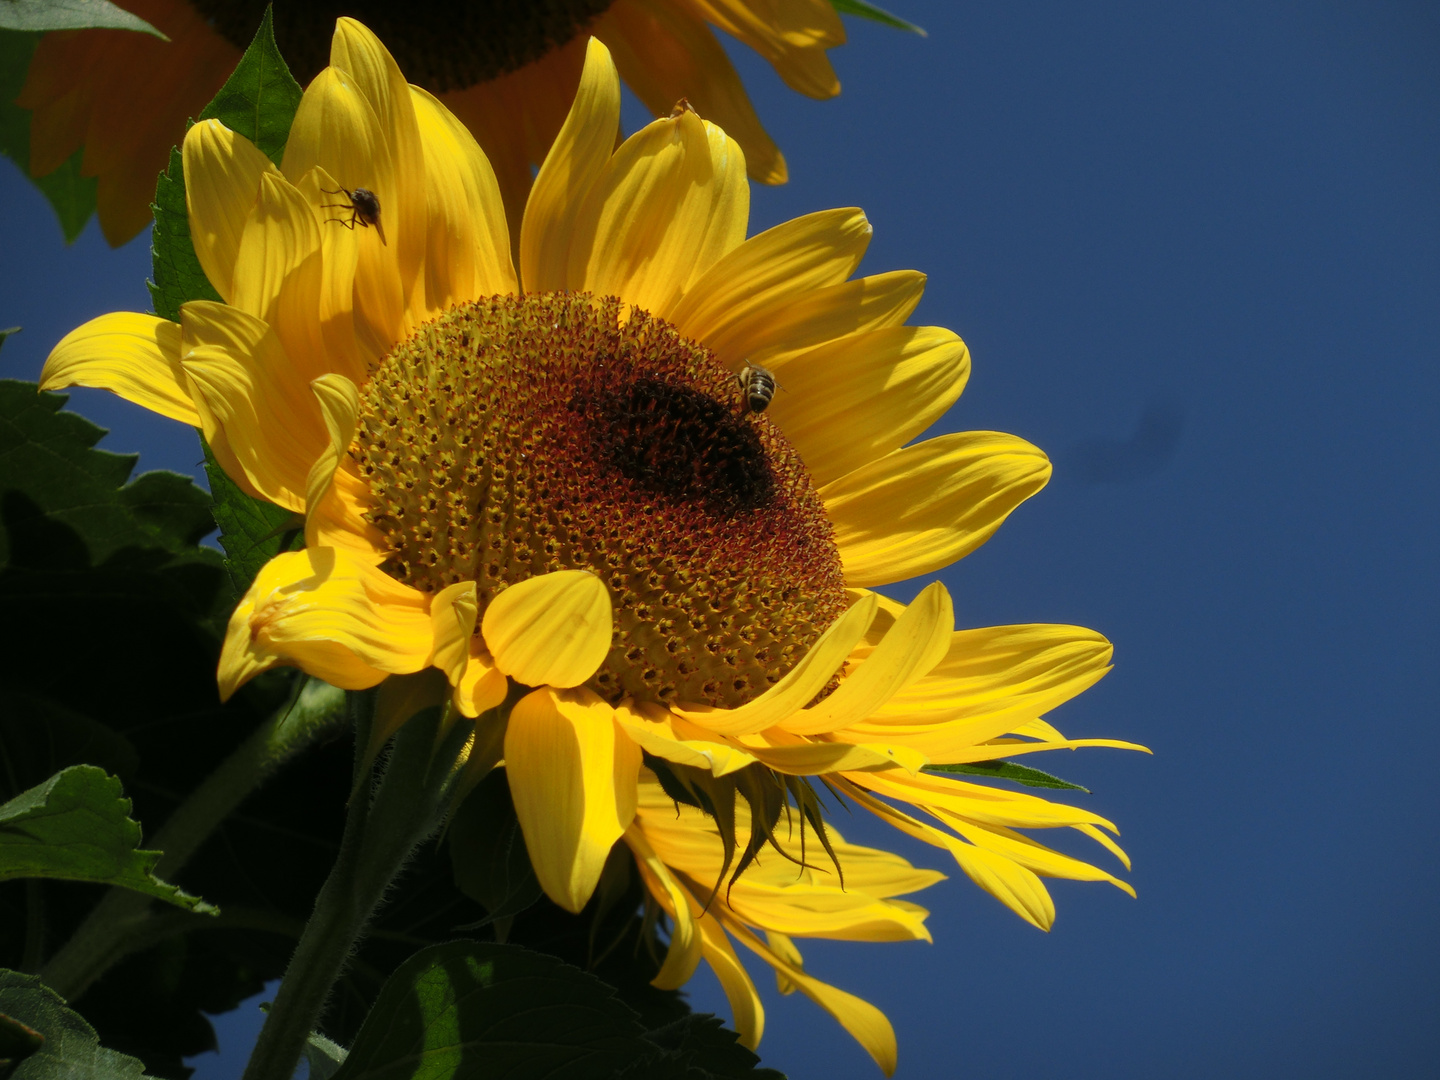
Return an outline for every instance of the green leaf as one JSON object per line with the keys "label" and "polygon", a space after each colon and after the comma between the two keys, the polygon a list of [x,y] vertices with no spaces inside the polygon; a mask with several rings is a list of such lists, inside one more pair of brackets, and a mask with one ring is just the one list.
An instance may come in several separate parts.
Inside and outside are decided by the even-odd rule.
{"label": "green leaf", "polygon": [[88,882],[129,888],[198,913],[219,914],[216,908],[156,878],[150,871],[162,852],[140,850],[141,828],[129,817],[131,802],[122,795],[121,781],[92,765],[76,765],[65,769],[0,806],[0,881],[28,878],[46,878]]}
{"label": "green leaf", "polygon": [[0,28],[25,31],[43,31],[90,28],[107,28],[131,30],[150,34],[165,40],[170,40],[152,25],[108,0],[0,0]]}
{"label": "green leaf", "polygon": [[[210,497],[187,477],[164,471],[149,472],[126,484],[139,456],[117,454],[93,448],[106,431],[77,414],[61,411],[66,395],[39,392],[36,383],[0,379],[0,511],[5,527],[0,534],[0,569],[16,561],[31,565],[52,565],[67,554],[62,548],[82,542],[84,561],[96,566],[124,548],[158,549],[212,566],[219,562],[217,554],[194,545],[214,528],[209,513]],[[74,533],[60,536],[54,526],[68,526]]]}
{"label": "green leaf", "polygon": [[268,5],[255,36],[234,71],[215,97],[201,112],[197,119],[218,119],[227,127],[250,140],[278,166],[302,95],[302,89],[292,76],[275,43],[271,9]]}
{"label": "green leaf", "polygon": [[647,1033],[635,1012],[616,997],[614,990],[597,978],[556,958],[511,945],[455,941],[421,950],[400,966],[385,984],[343,1064],[332,1080],[483,1080],[502,1076],[509,1080],[611,1080],[716,1080],[739,1077],[777,1079],[777,1072],[753,1069],[759,1060],[709,1017],[693,1017]]}
{"label": "green leaf", "polygon": [[3,346],[6,339],[13,334],[20,332],[22,328],[18,326],[16,326],[0,330],[0,346]]}
{"label": "green leaf", "polygon": [[918,34],[922,36],[928,36],[925,30],[865,0],[831,0],[832,5],[839,13],[869,20],[897,29]]}
{"label": "green leaf", "polygon": [[1090,789],[1064,780],[1037,769],[1007,761],[986,761],[965,764],[931,765],[924,767],[924,771],[942,773],[976,775],[1011,780],[1028,787],[1067,790],[1076,790],[1089,794]]}
{"label": "green leaf", "polygon": [[474,929],[516,915],[532,906],[543,894],[532,867],[509,792],[505,770],[495,769],[483,780],[458,808],[449,826],[448,840],[456,886],[487,909],[487,917],[479,922],[457,927],[464,930]]}
{"label": "green leaf", "polygon": [[0,968],[0,1013],[38,1033],[42,1044],[20,1062],[9,1080],[149,1080],[140,1061],[101,1046],[94,1030],[82,1017],[67,1007],[63,999],[34,976]]}
{"label": "green leaf", "polygon": [[[41,178],[30,177],[30,135],[31,113],[13,103],[24,85],[32,55],[41,34],[0,29],[0,152],[11,159],[49,201],[58,218],[67,242],[74,242],[95,210],[97,183],[95,177],[84,177],[79,173],[84,150],[78,150],[57,169]],[[0,0],[0,6],[11,1]]]}
{"label": "green leaf", "polygon": [[31,1056],[43,1046],[45,1041],[44,1036],[27,1025],[0,1012],[0,1080],[9,1080],[20,1062]]}
{"label": "green leaf", "polygon": [[[274,40],[271,14],[268,7],[257,33],[236,68],[214,99],[200,112],[199,119],[216,119],[253,142],[278,165],[302,92],[284,64]],[[186,208],[182,158],[178,149],[172,149],[169,167],[159,179],[153,208],[156,222],[152,237],[152,272],[155,278],[149,285],[156,313],[163,318],[178,322],[181,303],[193,300],[220,300],[219,294],[206,278],[193,249]]]}

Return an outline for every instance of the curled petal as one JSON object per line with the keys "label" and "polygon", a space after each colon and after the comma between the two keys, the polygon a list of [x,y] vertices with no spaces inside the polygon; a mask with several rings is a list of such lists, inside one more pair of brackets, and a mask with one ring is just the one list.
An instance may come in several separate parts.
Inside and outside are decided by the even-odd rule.
{"label": "curled petal", "polygon": [[365,689],[382,681],[389,674],[413,673],[430,665],[433,642],[428,596],[341,551],[324,548],[279,554],[262,568],[230,619],[219,667],[221,700],[227,699],[250,678],[278,665],[292,665],[341,689]]}
{"label": "curled petal", "polygon": [[828,628],[795,667],[762,695],[734,709],[723,709],[700,706],[674,707],[673,712],[700,727],[722,734],[734,735],[764,730],[800,711],[834,676],[857,643],[864,635],[875,615],[876,601],[872,593],[862,596]]}
{"label": "curled petal", "polygon": [[473,718],[501,703],[506,696],[508,682],[495,666],[475,634],[478,612],[475,582],[466,581],[449,586],[435,595],[431,609],[435,641],[434,665],[445,672],[453,688],[452,701],[462,715]]}
{"label": "curled petal", "polygon": [[198,122],[187,132],[182,149],[188,213],[192,241],[202,270],[222,298],[231,300],[242,237],[260,191],[261,176],[277,171],[268,158],[248,140],[213,119]]}
{"label": "curled petal", "polygon": [[949,593],[939,581],[925,588],[907,608],[878,645],[824,700],[782,721],[780,726],[794,734],[811,735],[834,731],[863,720],[906,686],[927,674],[947,653],[953,628],[953,609]]}
{"label": "curled petal", "polygon": [[678,989],[690,979],[702,957],[702,936],[695,917],[699,907],[690,895],[676,880],[650,845],[643,830],[633,824],[626,829],[625,840],[635,857],[636,865],[650,892],[657,898],[672,921],[669,943],[664,963],[650,983],[660,989]]}
{"label": "curled petal", "polygon": [[709,770],[714,776],[723,776],[755,763],[757,757],[745,749],[715,738],[710,731],[689,724],[662,707],[628,699],[616,707],[615,719],[631,739],[647,752],[675,763]]}
{"label": "curled petal", "polygon": [[[311,382],[311,388],[318,402],[329,442],[308,473],[306,485],[306,509],[319,506],[330,492],[337,469],[355,435],[359,406],[359,392],[350,380],[340,375],[326,375]],[[309,546],[320,546],[316,526],[321,518],[306,517],[306,541]]]}
{"label": "curled petal", "polygon": [[121,312],[97,317],[70,332],[57,344],[46,361],[40,380],[41,390],[59,390],[73,385],[109,390],[124,399],[166,417],[198,428],[201,424],[180,359],[181,326],[151,315]]}
{"label": "curled petal", "polygon": [[576,687],[591,677],[609,652],[613,633],[611,601],[604,582],[588,571],[572,570],[541,575],[510,586],[493,599],[483,615],[482,630],[486,645],[500,670],[525,686]]}
{"label": "curled petal", "polygon": [[578,913],[585,905],[598,882],[611,847],[634,819],[641,755],[638,747],[615,726],[612,708],[592,692],[583,689],[563,691],[545,687],[522,698],[512,709],[505,735],[505,761],[512,798],[536,875],[548,896],[567,910]]}

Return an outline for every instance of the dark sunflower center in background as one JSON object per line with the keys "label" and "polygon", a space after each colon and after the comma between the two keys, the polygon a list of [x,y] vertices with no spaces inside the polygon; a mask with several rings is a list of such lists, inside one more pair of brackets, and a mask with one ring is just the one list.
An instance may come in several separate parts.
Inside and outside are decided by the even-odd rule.
{"label": "dark sunflower center in background", "polygon": [[735,375],[665,322],[639,311],[622,324],[623,304],[576,293],[489,298],[446,313],[395,349],[366,386],[353,458],[370,487],[373,509],[367,514],[395,551],[385,570],[427,593],[464,580],[476,580],[482,607],[509,584],[558,569],[589,568],[609,584],[616,615],[616,641],[591,686],[606,697],[737,705],[758,695],[791,668],[846,605],[840,562],[823,506],[795,450],[768,418],[747,411]]}
{"label": "dark sunflower center in background", "polygon": [[[611,6],[611,0],[331,0],[274,0],[274,27],[278,46],[297,80],[304,86],[329,63],[329,49],[337,17],[352,16],[371,29],[393,54],[408,80],[434,93],[462,89],[518,69],[572,40],[588,23]],[[243,50],[249,45],[270,0],[189,0],[226,40]]]}

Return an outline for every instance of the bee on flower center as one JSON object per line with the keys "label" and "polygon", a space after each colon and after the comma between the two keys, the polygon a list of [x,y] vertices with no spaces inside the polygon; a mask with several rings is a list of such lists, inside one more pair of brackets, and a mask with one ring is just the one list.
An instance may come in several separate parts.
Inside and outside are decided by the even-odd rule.
{"label": "bee on flower center", "polygon": [[737,377],[750,412],[763,413],[772,401],[776,388],[776,382],[773,374],[767,369],[758,365],[746,364]]}
{"label": "bee on flower center", "polygon": [[329,220],[337,222],[352,230],[357,224],[363,227],[374,227],[383,245],[387,243],[380,219],[380,205],[378,197],[369,189],[360,187],[353,190],[342,188],[336,190],[322,189],[325,194],[343,195],[346,201],[341,203],[322,204],[322,208],[332,208],[351,211],[347,221],[343,215]]}

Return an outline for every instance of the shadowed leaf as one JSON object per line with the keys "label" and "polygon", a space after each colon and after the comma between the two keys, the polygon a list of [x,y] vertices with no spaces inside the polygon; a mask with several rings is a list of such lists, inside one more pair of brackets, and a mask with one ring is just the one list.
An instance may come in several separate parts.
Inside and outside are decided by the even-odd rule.
{"label": "shadowed leaf", "polygon": [[165,40],[170,40],[151,24],[108,0],[3,0],[0,4],[0,28],[25,31],[70,30],[88,28],[107,28],[129,30],[150,34]]}
{"label": "shadowed leaf", "polygon": [[65,1002],[36,977],[0,968],[0,1014],[31,1029],[41,1037],[42,1043],[21,1061],[10,1075],[11,1080],[147,1080],[142,1063],[134,1058],[102,1047],[93,1028],[78,1014],[66,1007]]}
{"label": "shadowed leaf", "polygon": [[131,802],[123,796],[121,782],[93,765],[77,765],[65,769],[0,806],[0,881],[24,878],[47,878],[90,882],[135,890],[195,912],[216,914],[216,908],[156,878],[151,871],[162,853],[138,849],[142,829],[129,817]]}

